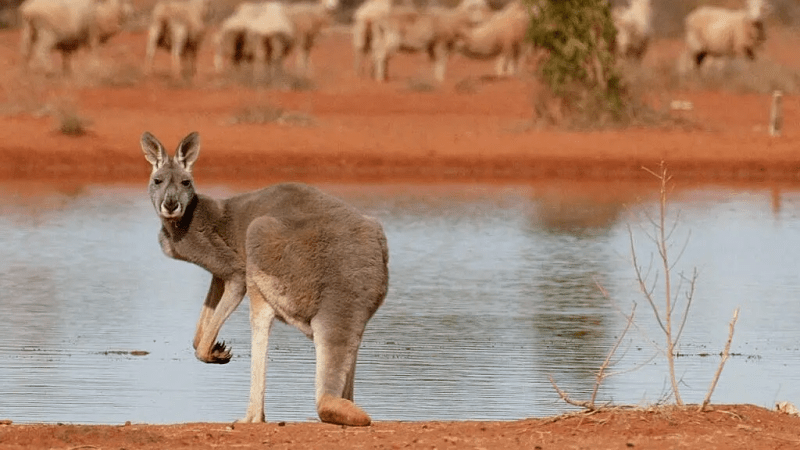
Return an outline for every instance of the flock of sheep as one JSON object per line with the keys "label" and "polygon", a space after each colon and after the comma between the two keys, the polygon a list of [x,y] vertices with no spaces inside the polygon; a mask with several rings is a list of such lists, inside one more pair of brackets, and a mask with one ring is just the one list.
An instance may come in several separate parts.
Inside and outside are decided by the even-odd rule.
{"label": "flock of sheep", "polygon": [[[525,37],[531,14],[538,14],[537,1],[512,0],[498,11],[493,11],[485,0],[463,0],[455,7],[399,5],[390,0],[365,0],[354,13],[352,30],[356,72],[363,75],[366,62],[367,72],[380,81],[388,79],[388,63],[393,55],[402,52],[428,53],[435,80],[444,81],[447,60],[454,51],[473,58],[494,59],[496,75],[513,75],[529,50]],[[339,6],[339,0],[314,0],[310,3],[268,0],[256,3],[242,2],[221,24],[212,37],[215,70],[220,73],[228,67],[250,62],[256,75],[273,74],[281,70],[285,57],[293,50],[297,56],[297,70],[304,73],[309,69],[311,50],[322,29],[333,22],[333,14]],[[51,71],[50,53],[55,50],[62,54],[62,71],[70,72],[70,55],[84,46],[93,50],[120,31],[134,12],[130,0],[27,0],[18,9],[22,20],[21,51],[26,68],[35,62]],[[686,57],[699,69],[706,57],[745,57],[753,59],[765,39],[764,18],[767,11],[765,0],[745,0],[744,8],[738,10],[709,6],[698,7],[685,18]],[[150,16],[144,72],[151,72],[156,49],[163,48],[170,52],[174,77],[190,76],[195,73],[198,52],[210,27],[209,0],[162,0],[154,7]],[[621,58],[641,60],[652,37],[652,0],[630,0],[628,6],[612,8],[612,18],[617,29],[616,50]]]}

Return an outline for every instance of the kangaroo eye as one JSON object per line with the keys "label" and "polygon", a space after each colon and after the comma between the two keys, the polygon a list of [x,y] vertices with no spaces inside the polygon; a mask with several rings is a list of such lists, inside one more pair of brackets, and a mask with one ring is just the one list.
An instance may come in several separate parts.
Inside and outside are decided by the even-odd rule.
{"label": "kangaroo eye", "polygon": [[153,184],[158,185],[162,183],[163,181],[162,179],[158,178],[154,178],[153,180]]}
{"label": "kangaroo eye", "polygon": [[188,187],[191,185],[191,181],[189,180],[182,180],[182,182],[181,182],[183,186]]}

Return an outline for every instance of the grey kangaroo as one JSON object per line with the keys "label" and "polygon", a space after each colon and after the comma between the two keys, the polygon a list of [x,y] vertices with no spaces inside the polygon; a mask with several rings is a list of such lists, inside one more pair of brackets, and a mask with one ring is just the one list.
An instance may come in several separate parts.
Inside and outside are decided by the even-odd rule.
{"label": "grey kangaroo", "polygon": [[147,131],[141,136],[141,146],[147,161],[152,164],[149,193],[162,225],[159,237],[161,247],[166,256],[200,265],[212,274],[211,284],[203,305],[193,342],[197,359],[207,363],[227,363],[231,358],[230,349],[216,340],[221,327],[245,296],[249,295],[252,344],[250,397],[246,415],[240,422],[263,422],[268,339],[275,318],[296,327],[313,340],[316,354],[316,409],[322,422],[364,427],[371,423],[370,416],[353,403],[354,381],[357,355],[365,326],[384,300],[388,287],[388,246],[381,225],[343,202],[312,187],[298,183],[284,183],[219,201],[195,192],[191,170],[199,155],[200,139],[196,132],[187,135],[179,144],[174,157],[170,157],[161,143]]}

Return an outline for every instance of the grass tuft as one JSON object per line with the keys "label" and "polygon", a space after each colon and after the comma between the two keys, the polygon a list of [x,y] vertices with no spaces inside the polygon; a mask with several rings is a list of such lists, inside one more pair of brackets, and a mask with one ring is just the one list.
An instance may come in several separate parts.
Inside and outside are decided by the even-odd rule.
{"label": "grass tuft", "polygon": [[259,104],[261,105],[248,106],[243,108],[229,120],[229,124],[268,124],[272,123],[305,127],[316,125],[315,119],[310,115],[300,112],[287,111],[280,107],[270,104]]}
{"label": "grass tuft", "polygon": [[55,112],[58,130],[65,135],[79,137],[87,134],[88,128],[91,123],[90,119],[80,115],[72,108],[66,107],[68,108],[60,108]]}

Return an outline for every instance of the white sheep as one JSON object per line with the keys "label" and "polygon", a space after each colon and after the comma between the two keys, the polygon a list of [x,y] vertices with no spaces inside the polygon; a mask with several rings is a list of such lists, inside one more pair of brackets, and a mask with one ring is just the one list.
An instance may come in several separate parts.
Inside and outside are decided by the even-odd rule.
{"label": "white sheep", "polygon": [[386,13],[376,18],[371,25],[373,44],[371,49],[376,79],[383,81],[387,77],[386,69],[390,56],[398,52],[411,53],[426,52],[433,64],[434,78],[440,82],[444,81],[447,60],[459,36],[481,23],[490,15],[490,9],[486,0],[464,0],[455,8],[433,6],[420,10],[408,6],[393,7]]}
{"label": "white sheep", "polygon": [[519,0],[513,0],[501,10],[495,13],[483,23],[474,28],[467,30],[461,35],[456,47],[459,52],[468,57],[478,59],[489,59],[496,58],[495,71],[497,76],[514,75],[527,49],[525,41],[526,34],[531,20],[531,14],[539,11],[532,6],[530,10]]}
{"label": "white sheep", "polygon": [[34,54],[40,65],[50,72],[51,68],[50,51],[57,50],[62,53],[62,72],[68,74],[71,70],[71,55],[82,47],[89,47],[91,53],[95,56],[98,47],[120,31],[123,25],[133,13],[133,8],[129,0],[28,0],[20,6],[19,11],[22,21],[21,52],[25,68],[29,67]]}
{"label": "white sheep", "polygon": [[392,0],[366,0],[354,11],[352,29],[354,52],[354,68],[357,75],[361,75],[363,68],[363,62],[366,57],[371,55],[373,43],[373,22],[377,19],[387,14],[392,7]]}
{"label": "white sheep", "polygon": [[303,73],[308,73],[310,62],[310,52],[315,40],[321,32],[322,28],[333,22],[333,12],[339,7],[339,0],[319,0],[315,2],[290,3],[286,5],[286,12],[294,27],[295,35],[295,46],[297,49],[297,67]]}
{"label": "white sheep", "polygon": [[252,49],[247,47],[247,32],[250,22],[254,21],[258,15],[263,4],[259,3],[244,2],[238,5],[234,12],[222,22],[219,29],[214,37],[214,66],[217,73],[221,73],[225,66],[226,61],[230,61],[233,65],[237,66],[244,61],[252,61],[253,56]]}
{"label": "white sheep", "polygon": [[729,57],[744,56],[752,60],[756,58],[756,52],[766,39],[763,19],[767,11],[767,4],[762,0],[747,0],[746,7],[738,10],[709,6],[705,6],[695,9],[685,18],[686,44],[687,54],[698,70],[707,56],[718,57]]}
{"label": "white sheep", "polygon": [[218,73],[222,71],[226,60],[230,60],[235,64],[250,60],[254,61],[254,75],[259,76],[263,75],[264,68],[268,66],[273,76],[282,69],[282,61],[295,44],[295,31],[294,26],[288,16],[285,4],[271,1],[259,3],[241,3],[232,15],[223,22],[215,38],[215,49],[214,64]]}
{"label": "white sheep", "polygon": [[615,51],[621,58],[630,58],[638,61],[642,59],[647,49],[652,33],[652,9],[650,0],[630,0],[628,7],[616,7],[612,9],[612,19],[617,31]]}
{"label": "white sheep", "polygon": [[258,77],[264,73],[264,68],[268,69],[270,77],[274,77],[282,71],[284,58],[291,51],[295,44],[295,30],[293,24],[288,16],[287,9],[284,3],[270,1],[263,4],[260,13],[248,28],[248,39],[254,54],[254,74]]}
{"label": "white sheep", "polygon": [[198,51],[206,31],[208,18],[210,11],[207,0],[162,0],[153,8],[148,35],[145,62],[145,73],[151,73],[156,49],[163,48],[171,52],[173,77],[178,78],[184,73],[183,61],[188,62],[188,72],[190,76],[196,74],[196,64]]}

